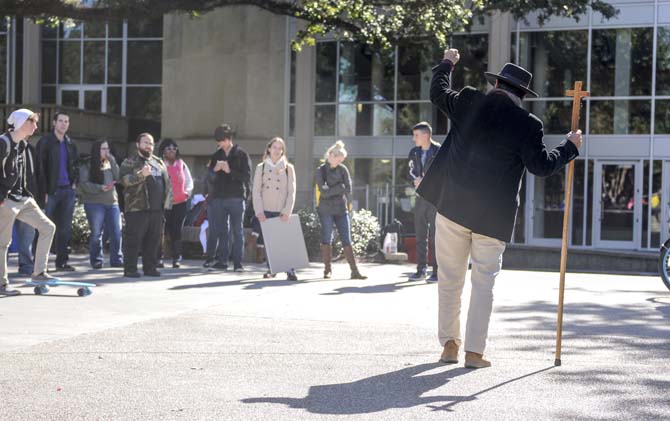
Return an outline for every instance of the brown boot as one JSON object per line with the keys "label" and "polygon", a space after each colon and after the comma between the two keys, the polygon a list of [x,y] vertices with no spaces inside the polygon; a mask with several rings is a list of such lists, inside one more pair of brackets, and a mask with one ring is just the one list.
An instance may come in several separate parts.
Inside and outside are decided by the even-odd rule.
{"label": "brown boot", "polygon": [[474,369],[490,367],[491,366],[491,362],[483,358],[483,354],[466,351],[465,356],[465,367]]}
{"label": "brown boot", "polygon": [[439,361],[443,363],[449,364],[458,363],[458,354],[459,346],[454,340],[450,340],[445,343],[444,348]]}
{"label": "brown boot", "polygon": [[322,259],[324,263],[324,279],[328,279],[331,278],[332,268],[331,270],[332,252],[332,246],[329,244],[321,244],[321,249]]}
{"label": "brown boot", "polygon": [[358,270],[353,250],[352,246],[348,245],[343,247],[344,254],[350,266],[351,272],[351,279],[355,279],[362,280],[367,279],[367,276],[362,275]]}

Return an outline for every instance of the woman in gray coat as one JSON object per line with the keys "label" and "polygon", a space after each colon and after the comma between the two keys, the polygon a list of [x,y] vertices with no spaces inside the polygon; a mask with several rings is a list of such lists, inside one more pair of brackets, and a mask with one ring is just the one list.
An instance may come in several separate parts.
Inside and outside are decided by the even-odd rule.
{"label": "woman in gray coat", "polygon": [[331,273],[333,226],[337,228],[344,252],[351,269],[351,279],[368,279],[359,272],[351,244],[350,219],[349,209],[352,187],[349,171],[342,163],[346,158],[347,154],[343,141],[339,140],[330,147],[325,154],[326,162],[316,170],[316,183],[319,190],[319,202],[317,208],[321,224],[321,251],[324,264],[324,278],[331,278]]}

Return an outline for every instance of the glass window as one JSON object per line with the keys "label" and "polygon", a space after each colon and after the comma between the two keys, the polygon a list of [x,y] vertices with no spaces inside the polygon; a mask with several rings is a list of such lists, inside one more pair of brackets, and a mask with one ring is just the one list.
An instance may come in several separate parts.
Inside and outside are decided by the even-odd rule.
{"label": "glass window", "polygon": [[[409,179],[409,160],[404,158],[395,158],[396,177],[394,183],[394,212],[395,218],[399,220],[403,225],[405,234],[413,234],[415,230],[414,227],[414,210],[416,197],[415,190],[411,185]],[[413,145],[408,145],[408,149]]]}
{"label": "glass window", "polygon": [[670,27],[658,27],[658,38],[657,42],[658,48],[657,54],[656,93],[658,95],[670,95]]}
{"label": "glass window", "polygon": [[377,159],[367,158],[356,158],[346,160],[344,164],[349,168],[352,180],[353,194],[352,204],[355,210],[364,208],[372,210],[380,218],[387,213],[390,214],[390,208],[386,208],[390,202],[390,198],[392,191],[392,159],[388,158]]}
{"label": "glass window", "polygon": [[56,104],[56,89],[55,87],[45,86],[46,87],[42,87],[41,100],[42,103],[47,104]]}
{"label": "glass window", "polygon": [[77,39],[81,38],[82,34],[82,30],[83,26],[81,22],[70,20],[65,20],[60,26],[60,39]]}
{"label": "glass window", "polygon": [[154,20],[140,19],[132,19],[128,20],[128,37],[145,38],[162,38],[163,34],[163,21],[162,16]]}
{"label": "glass window", "polygon": [[102,90],[88,90],[84,92],[84,109],[86,110],[98,112],[102,111]]}
{"label": "glass window", "polygon": [[394,59],[392,53],[380,53],[371,51],[368,47],[357,43],[345,42],[340,44],[339,81],[339,100],[344,102],[363,101],[384,101],[393,100],[394,80]]}
{"label": "glass window", "polygon": [[620,29],[594,30],[592,35],[591,82],[591,96],[628,96],[651,95],[653,32],[653,28],[623,28]]}
{"label": "glass window", "polygon": [[105,41],[84,41],[84,84],[103,84],[105,77]]}
{"label": "glass window", "polygon": [[533,75],[531,89],[538,93],[540,97],[565,97],[565,91],[574,87],[574,81],[579,80],[583,81],[586,87],[588,31],[565,31],[520,33],[520,46],[519,65],[530,71]]}
{"label": "glass window", "polygon": [[[56,39],[58,35],[59,26],[55,25],[44,24],[43,26],[42,24],[42,38],[45,39]],[[0,18],[0,21],[4,21],[4,19]]]}
{"label": "glass window", "polygon": [[[651,233],[651,243],[648,247],[657,248],[660,246],[661,232],[661,207],[662,185],[662,161],[658,160],[653,161],[652,190],[652,197],[650,202],[651,206],[651,221],[650,225]],[[647,194],[645,189],[643,194]],[[642,213],[646,216],[647,212]]]}
{"label": "glass window", "polygon": [[440,62],[443,53],[441,48],[435,43],[426,43],[398,47],[398,98],[404,100],[430,100],[429,92],[432,75],[431,68],[435,65]]}
{"label": "glass window", "polygon": [[[528,101],[523,104],[543,122],[544,134],[567,134],[570,130],[572,111],[572,101]],[[580,118],[580,129],[585,133],[585,118]]]}
{"label": "glass window", "polygon": [[362,104],[341,104],[339,107],[338,118],[339,136],[384,136],[393,134],[393,104]]}
{"label": "glass window", "polygon": [[412,127],[422,121],[426,121],[430,123],[433,129],[433,135],[442,135],[447,133],[447,117],[433,105],[429,103],[412,103],[408,104],[398,104],[396,131],[396,135],[412,135]]}
{"label": "glass window", "polygon": [[315,107],[314,132],[315,136],[335,136],[335,105],[320,105]]}
{"label": "glass window", "polygon": [[[57,43],[54,41],[44,41],[42,44],[42,83],[49,84],[56,83],[57,71]],[[5,47],[4,42],[0,45],[0,49]],[[4,57],[1,62],[0,66],[4,65]]]}
{"label": "glass window", "polygon": [[122,88],[118,87],[107,87],[107,113],[122,115]]}
{"label": "glass window", "polygon": [[155,41],[129,41],[127,49],[127,83],[132,84],[160,84],[162,80],[162,43]]}
{"label": "glass window", "polygon": [[296,99],[295,100],[296,93],[295,95],[296,88],[295,83],[296,85],[296,52],[291,49],[290,62],[290,96],[289,103],[295,103]]}
{"label": "glass window", "polygon": [[654,130],[656,134],[670,134],[670,100],[656,100],[655,117],[655,130]]}
{"label": "glass window", "polygon": [[61,105],[78,108],[79,106],[79,90],[63,90],[61,93]]}
{"label": "glass window", "polygon": [[336,62],[337,46],[336,42],[319,42],[316,48],[316,75],[315,98],[315,102],[335,102],[336,78]]}
{"label": "glass window", "polygon": [[107,25],[108,33],[108,37],[111,38],[122,38],[123,34],[123,23],[121,22],[109,22]]}
{"label": "glass window", "polygon": [[[488,34],[469,34],[467,35],[457,35],[452,38],[452,47],[458,49],[461,57],[458,63],[457,71],[452,72],[452,87],[457,90],[467,86],[472,86],[484,92],[488,86],[485,77],[484,72],[488,70]],[[439,59],[442,59],[443,55],[442,53]]]}
{"label": "glass window", "polygon": [[[5,35],[0,35],[0,103],[6,103],[7,98],[6,97],[7,94],[6,89],[7,77],[6,58],[7,60],[6,43],[7,39]],[[0,18],[0,22],[4,19]]]}
{"label": "glass window", "polygon": [[126,115],[131,118],[136,118],[160,121],[161,113],[161,88],[155,87],[127,87],[126,111]]}
{"label": "glass window", "polygon": [[122,84],[122,75],[123,69],[122,64],[122,42],[118,41],[109,41],[108,44],[107,55],[108,53],[107,83],[112,84]]}
{"label": "glass window", "polygon": [[295,136],[295,105],[290,105],[289,108],[289,137],[291,137]]}
{"label": "glass window", "polygon": [[590,134],[650,134],[651,101],[641,100],[608,100],[606,101],[592,101],[590,109]]}
{"label": "glass window", "polygon": [[90,22],[85,22],[84,27],[84,38],[106,38],[106,23],[102,22],[92,21],[88,21]]}
{"label": "glass window", "polygon": [[582,159],[576,159],[574,165],[573,192],[572,216],[571,217],[572,232],[571,245],[583,245],[584,218],[585,205],[584,194],[585,172],[585,161]]}
{"label": "glass window", "polygon": [[80,72],[81,58],[81,42],[64,41],[60,41],[59,75],[60,83],[67,84],[80,84],[81,82]]}

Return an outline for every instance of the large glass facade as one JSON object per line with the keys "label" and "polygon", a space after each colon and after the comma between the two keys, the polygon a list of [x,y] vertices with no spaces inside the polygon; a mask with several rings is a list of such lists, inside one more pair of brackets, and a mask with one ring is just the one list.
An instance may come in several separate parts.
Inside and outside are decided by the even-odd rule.
{"label": "large glass facade", "polygon": [[[534,28],[520,24],[511,35],[512,59],[533,73],[532,89],[539,93],[539,98],[525,101],[525,107],[543,121],[548,143],[555,144],[570,130],[572,102],[565,98],[565,91],[572,88],[574,81],[581,80],[590,94],[583,104],[580,122],[585,142],[575,166],[570,234],[571,246],[636,249],[655,249],[667,235],[661,219],[663,186],[670,185],[669,175],[662,169],[670,166],[659,160],[650,161],[649,157],[656,153],[665,154],[661,149],[652,147],[655,135],[659,146],[667,141],[663,136],[670,133],[670,27],[659,26],[656,39],[652,20],[646,27],[638,22],[626,28],[620,20],[615,27],[607,27],[607,23],[590,23],[588,16],[582,24],[574,24],[570,30],[566,24],[556,24],[554,29]],[[546,178],[527,175],[525,192],[531,197],[526,207],[529,219],[522,225],[526,231],[524,243],[556,245],[560,242],[565,190],[565,172]]]}
{"label": "large glass facade", "polygon": [[[432,75],[431,68],[441,60],[444,51],[435,44],[403,45],[386,52],[376,52],[360,44],[342,41],[320,41],[316,47],[314,133],[317,138],[322,138],[324,144],[342,137],[348,143],[369,150],[372,142],[383,142],[389,153],[353,154],[347,162],[351,169],[356,191],[356,203],[361,207],[367,207],[374,211],[384,223],[395,217],[406,223],[408,232],[413,232],[411,213],[414,205],[414,191],[400,167],[406,164],[406,157],[413,144],[411,140],[412,127],[420,121],[427,121],[432,125],[434,138],[441,142],[448,130],[448,118],[430,102],[429,89]],[[484,77],[488,61],[488,34],[464,34],[453,37],[452,44],[462,52],[461,69],[452,81],[454,88],[459,89],[468,84],[483,90],[487,87]],[[295,54],[290,54],[291,86],[289,90],[289,136],[293,135],[295,112]],[[402,140],[402,148],[395,148],[395,141]],[[324,151],[316,148],[314,154],[319,155]]]}
{"label": "large glass facade", "polygon": [[8,30],[8,23],[5,17],[0,16],[0,104],[9,102],[8,93],[8,62],[9,64],[8,50],[9,37]]}
{"label": "large glass facade", "polygon": [[123,23],[81,22],[67,22],[55,27],[42,27],[42,102],[53,103],[77,107],[88,110],[126,115],[133,118],[160,121],[161,110],[162,56],[162,18],[155,21],[131,20]]}

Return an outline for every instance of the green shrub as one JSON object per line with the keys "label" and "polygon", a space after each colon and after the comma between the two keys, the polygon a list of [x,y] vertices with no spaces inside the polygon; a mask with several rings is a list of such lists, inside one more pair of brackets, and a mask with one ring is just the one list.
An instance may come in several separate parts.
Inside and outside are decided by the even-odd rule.
{"label": "green shrub", "polygon": [[83,204],[77,202],[74,211],[72,225],[72,237],[70,245],[73,251],[80,253],[88,251],[89,245],[90,229]]}
{"label": "green shrub", "polygon": [[[378,220],[369,210],[364,209],[351,214],[351,227],[352,247],[356,256],[364,256],[376,252],[379,247],[380,226]],[[302,208],[297,212],[300,217],[301,224],[307,250],[310,260],[320,260],[320,253],[321,225],[317,212],[313,209],[307,208]],[[335,229],[335,236],[333,244],[333,256],[338,256],[341,252],[342,248],[338,233]]]}

